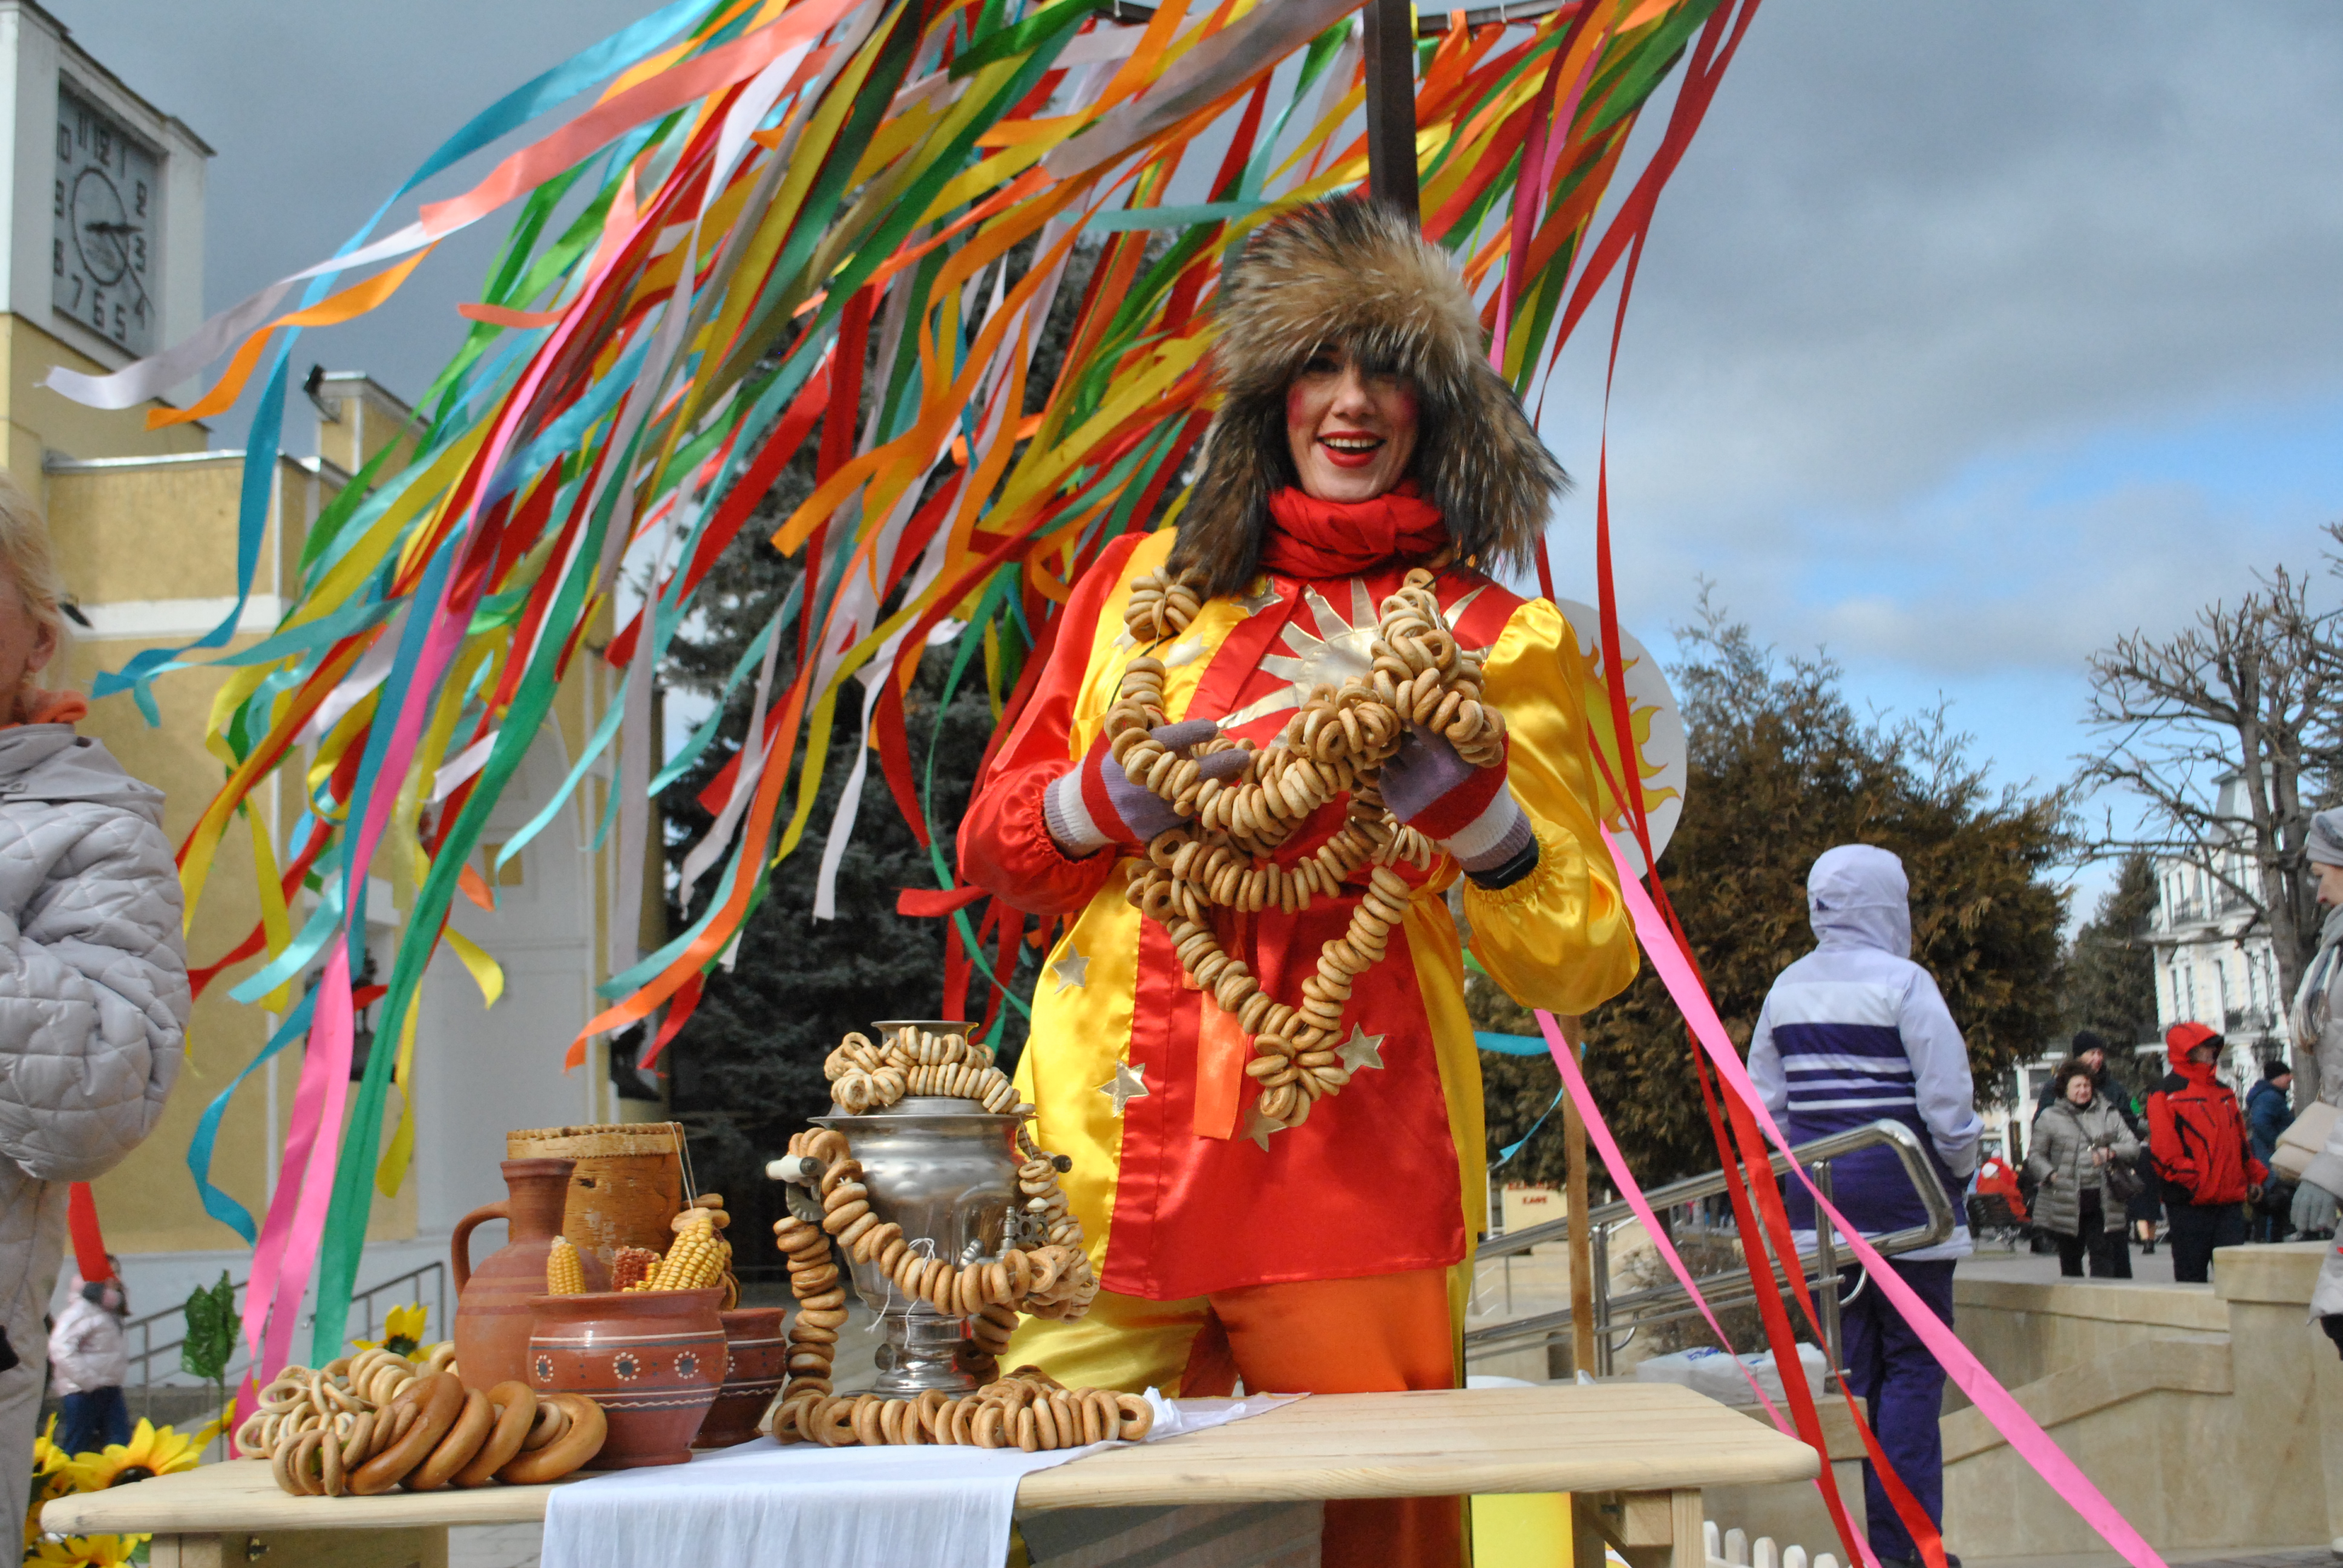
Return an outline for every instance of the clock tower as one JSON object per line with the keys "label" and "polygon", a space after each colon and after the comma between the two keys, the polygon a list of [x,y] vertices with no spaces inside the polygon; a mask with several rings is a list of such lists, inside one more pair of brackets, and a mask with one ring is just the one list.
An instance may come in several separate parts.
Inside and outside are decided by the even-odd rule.
{"label": "clock tower", "polygon": [[211,149],[183,123],[149,103],[78,46],[65,26],[30,0],[0,0],[0,168],[10,181],[0,208],[0,297],[10,370],[0,387],[7,430],[6,466],[23,481],[54,453],[81,459],[160,455],[202,446],[199,429],[147,433],[141,409],[107,414],[82,408],[36,385],[52,364],[100,372],[116,369],[181,337],[202,321],[205,175]]}

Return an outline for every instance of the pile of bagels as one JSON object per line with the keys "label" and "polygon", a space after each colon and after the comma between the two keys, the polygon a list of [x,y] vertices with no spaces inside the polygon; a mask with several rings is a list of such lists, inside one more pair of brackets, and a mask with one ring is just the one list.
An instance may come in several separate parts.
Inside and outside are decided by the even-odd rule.
{"label": "pile of bagels", "polygon": [[507,1381],[487,1390],[467,1388],[444,1346],[421,1363],[386,1350],[371,1349],[317,1369],[287,1365],[260,1393],[257,1411],[237,1430],[236,1447],[246,1457],[266,1458],[278,1487],[291,1495],[369,1496],[401,1488],[410,1492],[551,1482],[571,1473],[597,1456],[607,1434],[606,1415],[592,1399],[571,1393],[539,1394],[520,1381]]}

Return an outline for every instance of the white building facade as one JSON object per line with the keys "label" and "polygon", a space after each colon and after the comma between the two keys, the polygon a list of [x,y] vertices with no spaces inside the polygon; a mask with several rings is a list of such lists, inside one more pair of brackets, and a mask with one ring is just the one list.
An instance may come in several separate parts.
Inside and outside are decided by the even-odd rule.
{"label": "white building facade", "polygon": [[[2228,1083],[2242,1090],[2260,1075],[2262,1062],[2285,1054],[2287,1004],[2269,931],[2231,884],[2251,885],[2251,861],[2241,850],[2217,849],[2210,863],[2184,857],[2160,857],[2156,863],[2158,898],[2149,936],[2154,953],[2159,1035],[2177,1023],[2196,1020],[2221,1032],[2229,1043],[2222,1068]],[[2219,808],[2223,816],[2245,815],[2235,776],[2221,780]],[[2163,1053],[2162,1039],[2139,1050]]]}

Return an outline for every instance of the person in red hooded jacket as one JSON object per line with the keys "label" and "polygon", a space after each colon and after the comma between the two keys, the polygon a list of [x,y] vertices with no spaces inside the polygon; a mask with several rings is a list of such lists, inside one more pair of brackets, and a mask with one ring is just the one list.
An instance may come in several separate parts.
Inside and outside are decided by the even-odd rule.
{"label": "person in red hooded jacket", "polygon": [[2215,1075],[2224,1037],[2205,1024],[2190,1022],[2175,1025],[2167,1034],[2167,1055],[2173,1069],[2147,1099],[2151,1153],[2161,1179],[2168,1215],[2175,1280],[2180,1282],[2207,1282],[2213,1251],[2217,1248],[2242,1244],[2246,1238],[2244,1203],[2258,1198],[2268,1171],[2252,1153],[2247,1129],[2234,1092]]}

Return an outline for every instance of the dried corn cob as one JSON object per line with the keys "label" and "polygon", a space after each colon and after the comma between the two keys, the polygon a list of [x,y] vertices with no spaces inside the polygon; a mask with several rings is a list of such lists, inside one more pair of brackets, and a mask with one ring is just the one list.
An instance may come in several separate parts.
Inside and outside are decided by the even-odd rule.
{"label": "dried corn cob", "polygon": [[575,1246],[558,1235],[548,1255],[547,1268],[547,1292],[553,1295],[583,1294],[585,1288],[581,1259]]}
{"label": "dried corn cob", "polygon": [[693,1208],[679,1217],[678,1236],[653,1277],[652,1289],[672,1290],[702,1288],[714,1284],[722,1277],[729,1249],[716,1233],[709,1210]]}
{"label": "dried corn cob", "polygon": [[659,1252],[648,1248],[623,1246],[615,1251],[612,1266],[612,1289],[621,1291],[646,1289],[650,1276],[661,1260]]}

